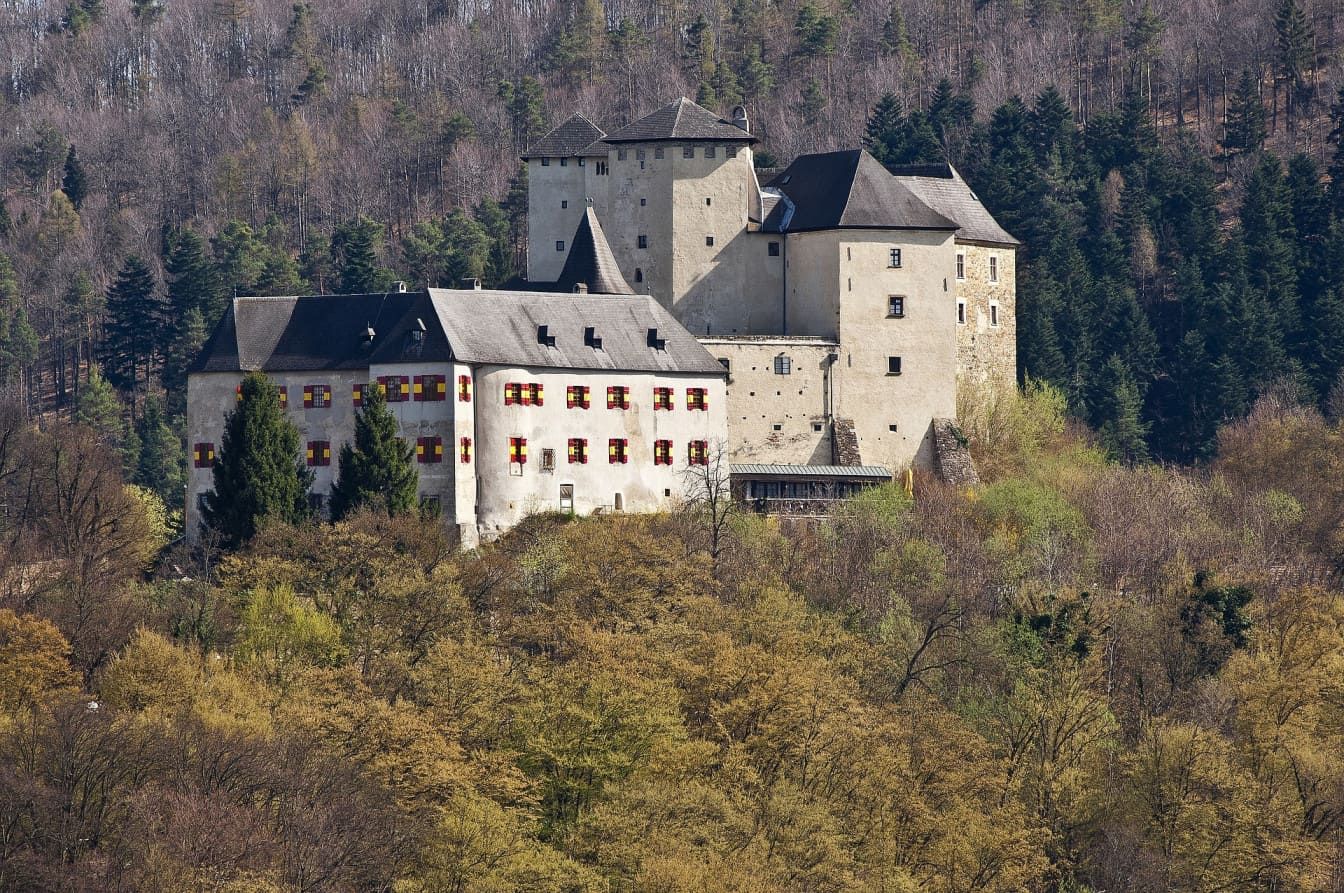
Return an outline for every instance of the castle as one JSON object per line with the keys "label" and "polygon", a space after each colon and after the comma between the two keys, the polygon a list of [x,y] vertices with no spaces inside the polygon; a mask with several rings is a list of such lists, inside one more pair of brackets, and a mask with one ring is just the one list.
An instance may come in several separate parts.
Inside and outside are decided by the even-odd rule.
{"label": "castle", "polygon": [[528,280],[504,290],[430,288],[361,295],[235,298],[189,372],[187,421],[190,458],[185,528],[196,537],[226,416],[236,403],[243,374],[261,369],[277,384],[282,406],[298,429],[315,483],[309,500],[323,514],[341,444],[353,438],[354,414],[369,387],[382,389],[406,441],[414,443],[423,503],[434,508],[467,546],[505,530],[532,511],[651,511],[671,507],[688,483],[725,450],[739,494],[762,501],[842,496],[912,465],[945,468],[958,384],[971,381],[984,388],[1012,387],[1015,373],[1014,264],[1016,245],[948,164],[913,167],[891,174],[863,150],[804,155],[760,185],[745,111],[727,121],[684,98],[608,135],[582,116],[573,117],[528,149]]}
{"label": "castle", "polygon": [[[974,381],[979,388],[1011,388],[1015,380],[1015,239],[998,225],[956,171],[946,164],[913,166],[890,173],[864,150],[802,155],[761,185],[753,160],[754,136],[741,106],[729,121],[683,98],[608,134],[582,115],[572,117],[528,148],[528,284],[532,288],[649,293],[702,342],[727,370],[729,442],[734,463],[785,466],[927,466],[933,463],[933,420],[955,418],[958,382]],[[592,282],[578,279],[590,267]],[[596,255],[604,262],[574,261]]]}

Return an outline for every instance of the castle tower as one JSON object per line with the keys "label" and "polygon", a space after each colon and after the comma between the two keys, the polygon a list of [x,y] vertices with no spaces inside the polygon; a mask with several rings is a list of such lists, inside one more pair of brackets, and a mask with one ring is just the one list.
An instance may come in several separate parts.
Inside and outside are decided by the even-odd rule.
{"label": "castle tower", "polygon": [[532,283],[558,280],[566,261],[571,239],[590,205],[599,209],[605,207],[607,146],[601,142],[603,131],[582,115],[575,115],[530,147],[522,159],[527,163],[529,196],[527,277]]}

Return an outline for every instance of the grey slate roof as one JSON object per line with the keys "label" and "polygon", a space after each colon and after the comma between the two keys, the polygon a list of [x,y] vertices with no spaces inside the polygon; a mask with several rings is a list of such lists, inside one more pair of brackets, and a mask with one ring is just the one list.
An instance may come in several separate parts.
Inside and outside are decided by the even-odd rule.
{"label": "grey slate roof", "polygon": [[956,230],[959,224],[929,206],[863,149],[802,155],[766,185],[783,193],[794,206],[792,217],[786,223],[769,219],[763,229],[780,228],[791,232],[841,228]]}
{"label": "grey slate roof", "polygon": [[555,284],[555,291],[572,292],[577,284],[584,283],[590,293],[609,294],[635,294],[633,290],[623,277],[615,260],[593,208],[588,207],[574,234],[564,266]]}
{"label": "grey slate roof", "polygon": [[[418,292],[338,296],[236,297],[189,371],[193,372],[290,371],[367,368],[370,364],[456,361],[477,364],[725,375],[722,365],[651,296],[600,295],[432,289]],[[591,326],[602,340],[601,350],[584,346],[584,328]],[[557,339],[554,349],[538,342],[540,324]],[[649,329],[666,341],[662,351],[648,345]],[[369,326],[376,331],[371,345],[362,337]],[[422,338],[412,336],[424,324]]]}
{"label": "grey slate roof", "polygon": [[591,151],[588,147],[596,147],[605,133],[585,116],[576,114],[548,133],[527,149],[522,159],[546,157],[569,157],[595,155],[606,155],[606,149],[602,148],[598,151]]}
{"label": "grey slate roof", "polygon": [[606,136],[605,143],[672,141],[716,141],[753,143],[757,140],[749,133],[688,99],[683,97]]}
{"label": "grey slate roof", "polygon": [[914,165],[899,167],[893,173],[898,180],[930,207],[959,224],[957,238],[961,240],[1011,246],[1020,245],[1019,241],[1001,227],[958,173],[950,164],[934,165]]}
{"label": "grey slate roof", "polygon": [[730,474],[734,476],[805,477],[829,477],[870,478],[889,480],[893,477],[891,470],[880,466],[791,465],[779,464],[730,464]]}

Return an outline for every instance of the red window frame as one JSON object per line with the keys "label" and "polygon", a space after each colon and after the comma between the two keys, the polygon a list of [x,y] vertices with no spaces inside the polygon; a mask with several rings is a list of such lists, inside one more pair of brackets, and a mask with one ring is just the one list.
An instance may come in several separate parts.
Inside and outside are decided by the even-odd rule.
{"label": "red window frame", "polygon": [[323,384],[304,385],[303,392],[303,405],[305,409],[312,408],[329,408],[331,404],[331,389],[329,385]]}
{"label": "red window frame", "polygon": [[282,410],[286,410],[288,407],[288,397],[287,386],[283,385],[278,385],[278,391],[279,405]]}
{"label": "red window frame", "polygon": [[309,467],[325,467],[331,465],[331,445],[329,441],[308,441],[306,451],[306,462]]}
{"label": "red window frame", "polygon": [[706,388],[696,387],[689,387],[686,391],[686,406],[687,410],[696,411],[703,411],[708,409],[708,394]]}
{"label": "red window frame", "polygon": [[392,375],[388,376],[379,376],[377,382],[386,397],[386,402],[393,403],[408,402],[410,398],[411,382],[408,376]]}
{"label": "red window frame", "polygon": [[527,406],[531,405],[540,406],[544,405],[544,385],[540,383],[532,382],[530,383],[525,383],[521,385],[521,401],[522,405]]}
{"label": "red window frame", "polygon": [[629,453],[628,440],[624,438],[611,438],[609,441],[609,464],[627,464],[629,460]]}
{"label": "red window frame", "polygon": [[688,445],[688,464],[693,465],[708,465],[708,442],[704,440],[691,440]]}
{"label": "red window frame", "polygon": [[473,383],[470,375],[458,375],[458,401],[468,403],[472,402]]}
{"label": "red window frame", "polygon": [[654,441],[654,465],[673,465],[672,452],[672,440],[660,439]]}
{"label": "red window frame", "polygon": [[523,384],[516,382],[509,382],[504,385],[504,406],[523,404]]}
{"label": "red window frame", "polygon": [[567,408],[590,409],[590,387],[586,385],[569,385],[566,389],[566,402]]}
{"label": "red window frame", "polygon": [[469,437],[461,437],[459,445],[459,455],[461,464],[470,464],[472,460],[472,439]]}
{"label": "red window frame", "polygon": [[438,402],[446,400],[446,377],[441,374],[414,375],[412,392],[414,401],[419,402]]}
{"label": "red window frame", "polygon": [[512,465],[514,463],[522,465],[527,463],[527,439],[522,437],[511,437],[508,439],[509,451],[509,460]]}
{"label": "red window frame", "polygon": [[568,464],[587,464],[588,460],[588,442],[586,438],[568,438]]}
{"label": "red window frame", "polygon": [[418,463],[425,464],[438,463],[442,461],[443,453],[443,447],[442,436],[423,436],[416,439],[416,459]]}
{"label": "red window frame", "polygon": [[629,409],[629,386],[607,386],[607,409],[621,409],[625,410]]}
{"label": "red window frame", "polygon": [[672,410],[674,407],[673,388],[669,387],[654,387],[654,410]]}
{"label": "red window frame", "polygon": [[205,442],[200,442],[193,445],[193,463],[195,468],[212,468],[215,457],[215,452],[213,443]]}
{"label": "red window frame", "polygon": [[363,407],[363,391],[367,384],[361,383],[356,383],[352,385],[352,398],[353,406],[358,407]]}

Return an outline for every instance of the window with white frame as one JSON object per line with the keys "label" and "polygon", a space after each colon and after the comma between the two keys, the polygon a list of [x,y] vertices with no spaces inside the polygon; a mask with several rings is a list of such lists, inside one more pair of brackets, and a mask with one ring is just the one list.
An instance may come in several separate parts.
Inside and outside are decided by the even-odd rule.
{"label": "window with white frame", "polygon": [[960,281],[965,279],[965,254],[959,252],[956,256],[956,279]]}
{"label": "window with white frame", "polygon": [[889,249],[889,267],[894,268],[900,268],[902,265],[902,249],[894,247]]}
{"label": "window with white frame", "polygon": [[998,258],[995,256],[990,256],[989,261],[989,280],[992,282],[998,282]]}

